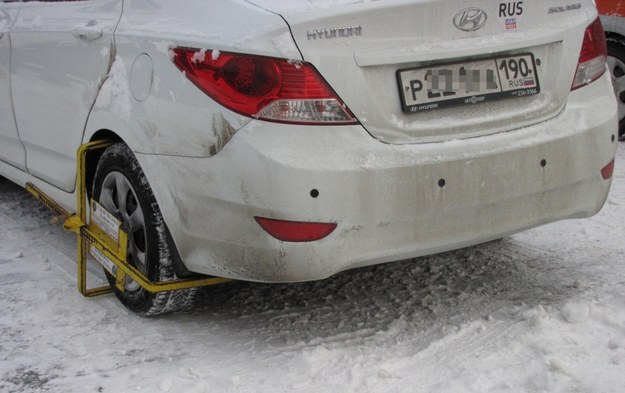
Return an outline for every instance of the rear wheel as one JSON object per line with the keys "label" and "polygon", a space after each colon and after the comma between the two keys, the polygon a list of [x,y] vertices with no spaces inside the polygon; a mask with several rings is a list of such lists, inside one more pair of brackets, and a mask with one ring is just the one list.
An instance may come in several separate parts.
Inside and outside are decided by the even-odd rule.
{"label": "rear wheel", "polygon": [[607,40],[608,53],[608,57],[607,61],[612,78],[618,106],[619,128],[619,139],[623,141],[625,129],[625,39],[609,37]]}
{"label": "rear wheel", "polygon": [[[122,227],[128,234],[127,261],[139,270],[149,279],[156,282],[175,279],[172,257],[172,245],[168,239],[166,227],[152,191],[139,164],[130,149],[125,144],[119,143],[108,148],[103,154],[98,164],[94,181],[93,196],[106,210],[122,221]],[[191,306],[197,288],[155,293],[151,293],[142,288],[137,282],[126,276],[123,292],[116,288],[114,277],[107,273],[107,278],[119,300],[130,310],[144,316],[151,316],[179,310]]]}

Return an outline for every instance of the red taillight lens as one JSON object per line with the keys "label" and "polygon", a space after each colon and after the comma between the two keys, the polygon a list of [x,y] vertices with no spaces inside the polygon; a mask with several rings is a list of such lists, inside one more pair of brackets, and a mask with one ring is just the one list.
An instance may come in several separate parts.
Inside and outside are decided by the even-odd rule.
{"label": "red taillight lens", "polygon": [[319,240],[326,237],[336,229],[337,223],[321,223],[279,220],[260,217],[254,217],[257,223],[268,233],[273,237],[279,240],[289,242],[307,242]]}
{"label": "red taillight lens", "polygon": [[245,96],[256,97],[263,97],[269,95],[277,88],[277,84],[279,71],[275,65],[268,61],[256,58],[250,58],[232,57],[224,64],[221,75],[226,86],[233,88],[236,92]]}
{"label": "red taillight lens", "polygon": [[220,104],[243,115],[272,121],[305,124],[357,124],[356,119],[313,67],[307,63],[295,63],[282,59],[188,48],[173,48],[173,63],[200,89]]}
{"label": "red taillight lens", "polygon": [[601,170],[601,174],[604,180],[607,180],[611,178],[613,174],[614,166],[615,161],[613,160]]}
{"label": "red taillight lens", "polygon": [[602,76],[606,69],[607,47],[603,27],[598,17],[592,24],[587,27],[585,33],[577,69],[571,89],[574,90],[590,83]]}

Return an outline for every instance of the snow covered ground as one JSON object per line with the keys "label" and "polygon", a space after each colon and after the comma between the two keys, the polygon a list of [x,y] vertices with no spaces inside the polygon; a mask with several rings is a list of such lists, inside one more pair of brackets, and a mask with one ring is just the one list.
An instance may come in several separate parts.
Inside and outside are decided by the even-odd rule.
{"label": "snow covered ground", "polygon": [[0,392],[342,392],[625,392],[625,143],[620,144],[612,191],[602,212],[591,219],[560,222],[484,245],[440,255],[347,272],[321,282],[287,285],[237,283],[206,289],[193,312],[145,320],[126,311],[112,295],[91,299],[84,298],[76,291],[74,237],[50,222],[50,213],[18,187],[0,177]]}

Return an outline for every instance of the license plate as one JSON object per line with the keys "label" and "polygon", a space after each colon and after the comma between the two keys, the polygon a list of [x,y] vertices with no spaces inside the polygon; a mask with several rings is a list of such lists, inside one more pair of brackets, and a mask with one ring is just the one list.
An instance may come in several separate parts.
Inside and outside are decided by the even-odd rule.
{"label": "license plate", "polygon": [[534,58],[532,54],[522,54],[518,55],[469,62],[400,70],[397,75],[403,111],[407,113],[415,113],[452,106],[465,105],[472,105],[488,101],[500,99],[530,96],[538,94],[540,89]]}

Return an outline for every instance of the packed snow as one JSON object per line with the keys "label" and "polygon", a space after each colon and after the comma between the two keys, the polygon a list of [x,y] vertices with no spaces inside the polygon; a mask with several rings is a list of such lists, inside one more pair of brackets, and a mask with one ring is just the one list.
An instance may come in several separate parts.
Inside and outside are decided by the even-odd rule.
{"label": "packed snow", "polygon": [[[0,393],[29,392],[185,392],[407,392],[624,392],[625,388],[625,246],[623,239],[625,211],[625,143],[620,143],[612,190],[604,209],[593,218],[560,222],[478,246],[439,255],[349,271],[320,282],[280,285],[237,282],[205,289],[193,311],[147,320],[125,310],[112,295],[87,299],[76,290],[75,238],[50,221],[51,213],[16,185],[0,177]],[[99,267],[91,267],[91,286],[103,283]]]}

